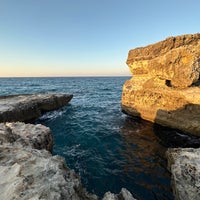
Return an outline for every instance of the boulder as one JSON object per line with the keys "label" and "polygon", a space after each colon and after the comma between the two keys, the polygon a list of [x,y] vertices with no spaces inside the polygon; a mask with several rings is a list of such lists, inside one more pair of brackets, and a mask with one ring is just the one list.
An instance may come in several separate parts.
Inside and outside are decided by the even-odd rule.
{"label": "boulder", "polygon": [[0,122],[8,122],[23,121],[27,121],[38,118],[40,116],[45,112],[54,110],[59,108],[68,104],[68,102],[72,99],[73,95],[61,94],[29,94],[31,95],[25,94],[27,95],[21,95],[1,96],[0,99]]}
{"label": "boulder", "polygon": [[200,149],[186,148],[185,149],[181,148],[178,148],[174,149],[169,149],[166,154],[167,155],[168,163],[168,167],[172,174],[172,182],[175,199],[180,200],[199,200],[200,198]]}
{"label": "boulder", "polygon": [[24,147],[24,146],[28,146],[32,148],[39,149],[45,149],[51,152],[53,147],[53,139],[51,131],[49,128],[40,124],[35,125],[31,124],[25,124],[21,122],[18,122],[14,123],[0,123],[0,143],[1,145],[6,144],[19,144]]}
{"label": "boulder", "polygon": [[149,121],[173,128],[179,129],[185,132],[200,136],[200,117],[199,119],[200,111],[200,78],[199,80],[200,72],[200,34],[196,34],[192,35],[185,35],[167,38],[166,40],[144,47],[134,49],[129,52],[127,63],[133,76],[131,79],[126,81],[123,87],[122,100],[122,110],[130,115],[137,116]]}

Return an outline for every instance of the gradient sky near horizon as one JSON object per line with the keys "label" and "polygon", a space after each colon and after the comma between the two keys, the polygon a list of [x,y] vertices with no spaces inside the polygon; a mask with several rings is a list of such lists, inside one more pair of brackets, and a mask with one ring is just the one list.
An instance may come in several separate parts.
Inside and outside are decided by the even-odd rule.
{"label": "gradient sky near horizon", "polygon": [[0,0],[0,77],[31,76],[77,76],[130,75],[126,62],[127,55],[129,50],[140,46],[144,46],[165,39],[166,37],[184,34],[200,32],[200,0],[170,0],[166,1],[158,0]]}

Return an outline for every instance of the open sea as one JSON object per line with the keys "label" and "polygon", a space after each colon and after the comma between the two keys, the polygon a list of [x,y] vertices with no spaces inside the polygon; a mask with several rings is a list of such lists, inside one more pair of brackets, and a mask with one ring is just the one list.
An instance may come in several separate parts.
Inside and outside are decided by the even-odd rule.
{"label": "open sea", "polygon": [[96,194],[101,197],[106,191],[110,191],[114,193],[119,193],[122,187],[126,188],[139,200],[170,200],[174,199],[172,192],[171,185],[170,174],[167,169],[167,163],[165,158],[165,154],[167,147],[180,146],[199,146],[200,141],[195,138],[190,138],[181,134],[175,130],[168,129],[160,126],[156,126],[149,122],[128,116],[122,113],[120,104],[123,84],[129,77],[65,77],[61,78],[0,78],[0,95],[42,93],[64,93],[73,94],[74,96],[70,103],[66,106],[58,110],[47,113],[35,121],[51,128],[54,136],[54,143],[53,155],[57,154],[65,157],[67,165],[81,175],[82,182],[88,191]]}

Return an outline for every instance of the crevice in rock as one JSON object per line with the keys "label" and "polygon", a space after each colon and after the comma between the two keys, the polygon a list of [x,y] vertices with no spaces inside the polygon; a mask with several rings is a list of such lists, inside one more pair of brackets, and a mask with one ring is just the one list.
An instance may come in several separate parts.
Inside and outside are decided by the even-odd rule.
{"label": "crevice in rock", "polygon": [[166,86],[171,87],[172,87],[171,80],[166,80],[165,82]]}

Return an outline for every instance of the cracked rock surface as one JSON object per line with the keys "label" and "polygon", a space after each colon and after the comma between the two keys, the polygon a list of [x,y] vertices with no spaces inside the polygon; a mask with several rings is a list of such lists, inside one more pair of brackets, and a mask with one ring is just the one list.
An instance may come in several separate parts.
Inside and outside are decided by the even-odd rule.
{"label": "cracked rock surface", "polygon": [[36,125],[20,123],[6,123],[8,124],[1,123],[0,126],[0,193],[0,199],[13,200],[30,200],[28,199],[37,200],[41,199],[48,200],[83,200],[85,199],[94,200],[98,198],[94,195],[88,194],[82,185],[79,176],[76,175],[75,172],[67,167],[64,158],[57,156],[52,156],[49,151],[52,147],[52,136],[49,128],[42,125]]}
{"label": "cracked rock surface", "polygon": [[199,200],[200,198],[200,148],[196,149],[192,148],[176,148],[174,149],[169,149],[166,154],[167,155],[168,163],[168,167],[172,174],[172,182],[174,195],[177,200]]}

